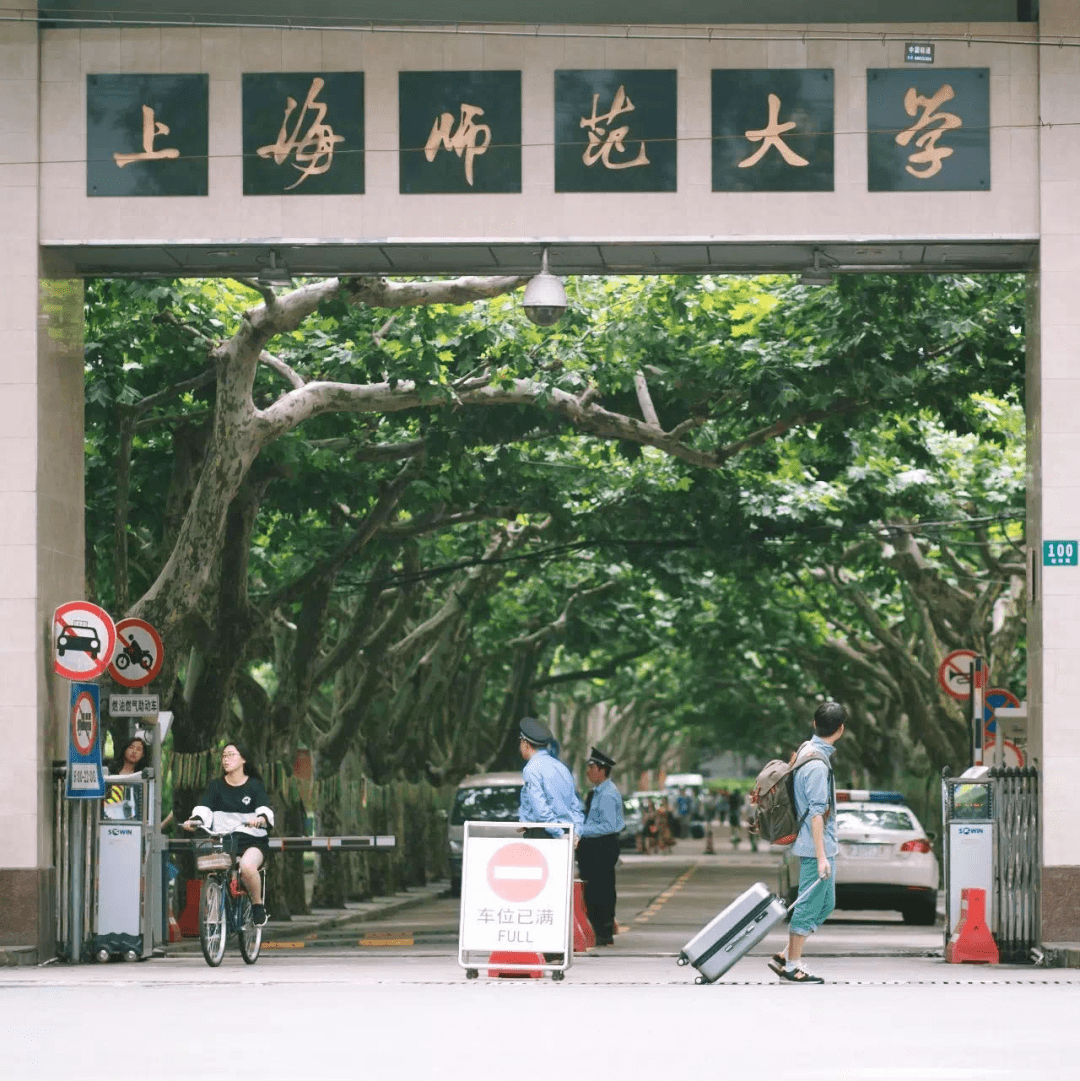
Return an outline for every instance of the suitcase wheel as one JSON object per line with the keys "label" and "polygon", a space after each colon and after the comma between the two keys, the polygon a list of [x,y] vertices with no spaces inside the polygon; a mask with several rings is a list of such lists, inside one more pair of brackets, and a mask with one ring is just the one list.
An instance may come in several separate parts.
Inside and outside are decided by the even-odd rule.
{"label": "suitcase wheel", "polygon": [[703,985],[708,982],[704,976],[699,975],[695,979],[695,985]]}
{"label": "suitcase wheel", "polygon": [[685,954],[680,954],[677,959],[677,963],[681,968],[689,964],[689,960]]}

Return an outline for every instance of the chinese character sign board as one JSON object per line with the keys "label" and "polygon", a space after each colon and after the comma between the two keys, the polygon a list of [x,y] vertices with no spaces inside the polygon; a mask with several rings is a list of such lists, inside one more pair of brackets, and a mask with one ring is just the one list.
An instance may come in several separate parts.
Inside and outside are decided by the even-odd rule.
{"label": "chinese character sign board", "polygon": [[206,196],[208,189],[209,78],[206,74],[175,75],[101,74],[87,76],[87,196]]}
{"label": "chinese character sign board", "polygon": [[676,70],[561,70],[555,72],[555,191],[560,192],[673,192],[677,190],[677,91]]}
{"label": "chinese character sign board", "polygon": [[712,74],[712,187],[714,191],[832,191],[834,187],[834,72],[826,69],[714,70]]}
{"label": "chinese character sign board", "polygon": [[243,190],[245,195],[359,194],[364,192],[364,75],[360,72],[244,74],[242,107],[243,143]]}
{"label": "chinese character sign board", "polygon": [[521,189],[521,72],[515,71],[399,72],[400,193],[519,193]]}
{"label": "chinese character sign board", "polygon": [[896,69],[870,69],[867,74],[868,186],[871,191],[974,191],[990,189],[990,143],[989,68],[928,68],[924,70]]}

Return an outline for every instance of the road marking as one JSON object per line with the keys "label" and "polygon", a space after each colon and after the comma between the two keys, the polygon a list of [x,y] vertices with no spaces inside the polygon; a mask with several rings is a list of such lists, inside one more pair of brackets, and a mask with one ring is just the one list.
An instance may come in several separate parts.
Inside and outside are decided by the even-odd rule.
{"label": "road marking", "polygon": [[364,936],[358,943],[362,947],[410,946],[414,946],[414,935],[398,932],[373,932]]}
{"label": "road marking", "polygon": [[647,922],[651,917],[659,912],[665,903],[673,897],[686,883],[695,872],[699,864],[695,863],[690,867],[666,890],[659,895],[650,906],[645,909],[643,913],[636,917],[634,922],[639,923]]}
{"label": "road marking", "polygon": [[276,941],[272,942],[264,941],[261,944],[262,949],[304,949],[307,943],[303,941]]}

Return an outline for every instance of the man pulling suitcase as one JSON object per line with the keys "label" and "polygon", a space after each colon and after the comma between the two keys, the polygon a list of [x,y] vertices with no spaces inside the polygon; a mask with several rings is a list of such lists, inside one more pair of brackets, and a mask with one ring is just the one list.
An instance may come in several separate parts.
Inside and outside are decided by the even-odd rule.
{"label": "man pulling suitcase", "polygon": [[[838,850],[835,819],[835,784],[830,760],[835,753],[835,745],[844,733],[847,716],[844,706],[834,701],[826,701],[814,713],[814,735],[798,753],[814,756],[815,760],[809,761],[794,774],[794,797],[796,814],[802,825],[790,851],[800,857],[799,897],[793,909],[787,949],[773,956],[767,964],[782,980],[795,983],[822,984],[824,979],[807,971],[801,964],[802,951],[806,940],[825,920],[835,907],[835,857]],[[824,887],[811,892],[809,888],[819,880],[824,880]]]}

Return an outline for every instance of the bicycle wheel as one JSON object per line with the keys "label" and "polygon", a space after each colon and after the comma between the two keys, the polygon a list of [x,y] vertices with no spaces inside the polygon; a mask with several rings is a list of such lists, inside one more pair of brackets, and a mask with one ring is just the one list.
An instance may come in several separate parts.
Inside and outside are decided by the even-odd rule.
{"label": "bicycle wheel", "polygon": [[212,876],[204,880],[200,903],[200,942],[205,960],[212,967],[218,967],[224,956],[227,932],[224,887],[220,878]]}
{"label": "bicycle wheel", "polygon": [[238,914],[239,930],[237,934],[239,948],[244,961],[248,964],[254,964],[257,960],[260,952],[262,928],[254,924],[251,899],[245,891],[239,899]]}

